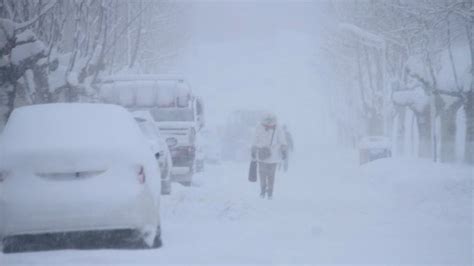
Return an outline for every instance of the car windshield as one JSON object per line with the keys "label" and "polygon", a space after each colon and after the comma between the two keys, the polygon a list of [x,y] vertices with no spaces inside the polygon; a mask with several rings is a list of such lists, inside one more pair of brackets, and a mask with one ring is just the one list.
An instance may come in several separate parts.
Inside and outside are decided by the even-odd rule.
{"label": "car windshield", "polygon": [[192,109],[182,108],[158,108],[160,109],[155,109],[153,112],[153,116],[155,120],[160,122],[167,121],[193,121],[194,119],[194,114]]}

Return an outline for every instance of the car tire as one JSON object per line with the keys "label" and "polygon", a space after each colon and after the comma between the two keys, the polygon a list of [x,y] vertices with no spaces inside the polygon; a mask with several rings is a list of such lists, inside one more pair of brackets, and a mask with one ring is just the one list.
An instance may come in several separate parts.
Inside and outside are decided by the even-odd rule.
{"label": "car tire", "polygon": [[6,237],[2,241],[2,252],[5,254],[14,253],[15,251],[14,244],[10,243],[9,242]]}
{"label": "car tire", "polygon": [[171,193],[171,181],[169,180],[162,182],[161,193],[161,195],[170,195]]}
{"label": "car tire", "polygon": [[[158,226],[157,229],[155,237],[151,246],[145,245],[148,249],[156,249],[161,247],[162,246],[161,231],[161,226]],[[145,243],[145,241],[142,242]]]}
{"label": "car tire", "polygon": [[151,248],[154,249],[162,247],[163,243],[162,244],[161,233],[157,233],[157,235],[155,237],[154,242]]}
{"label": "car tire", "polygon": [[23,241],[25,240],[24,236],[23,238],[15,236],[11,236],[13,237],[7,237],[3,238],[1,246],[2,246],[2,252],[5,254],[16,253],[21,252],[25,250],[29,250],[36,245],[34,244],[36,243],[30,243],[30,241]]}
{"label": "car tire", "polygon": [[136,238],[133,244],[132,242],[132,246],[133,248],[144,249],[154,249],[159,248],[162,246],[161,233],[161,228],[162,227],[158,226],[155,237],[154,236],[153,242],[151,245],[147,244],[147,242],[144,237],[141,237],[137,239]]}

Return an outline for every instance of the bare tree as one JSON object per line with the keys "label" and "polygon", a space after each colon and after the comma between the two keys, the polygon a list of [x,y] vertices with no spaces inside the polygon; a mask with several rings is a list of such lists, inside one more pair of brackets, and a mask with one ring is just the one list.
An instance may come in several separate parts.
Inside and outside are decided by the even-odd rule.
{"label": "bare tree", "polygon": [[[387,87],[389,83],[379,84],[373,82],[380,79],[379,74],[371,69],[386,69],[381,72],[386,81],[393,80],[392,90],[413,90],[407,84],[407,80],[412,80],[422,87],[429,104],[420,109],[414,108],[412,103],[402,104],[395,102],[395,108],[384,117],[384,123],[391,123],[391,113],[404,114],[402,105],[413,110],[416,114],[420,136],[420,156],[438,158],[436,143],[441,143],[441,161],[454,161],[454,138],[456,130],[455,120],[458,109],[464,107],[466,114],[466,161],[473,164],[474,144],[473,102],[472,89],[474,52],[473,39],[474,15],[472,0],[453,0],[437,1],[429,0],[411,1],[407,0],[383,1],[360,0],[333,4],[340,21],[345,25],[344,30],[353,29],[345,37],[360,45],[354,46],[352,54],[348,53],[358,65],[353,70],[357,77],[364,109],[371,110],[364,101],[379,86]],[[464,70],[464,66],[457,66],[453,54],[453,39],[457,44],[465,39],[470,51],[470,79],[461,74]],[[438,76],[443,68],[451,68],[454,83],[446,88],[446,81],[441,87]],[[385,55],[378,55],[366,39],[382,39],[385,44]],[[441,122],[441,136],[436,136],[435,123],[438,117]],[[447,54],[449,58],[449,64],[442,64],[440,58]],[[467,80],[472,80],[468,86],[464,85]],[[354,34],[362,37],[353,39]],[[384,100],[384,106],[390,107]],[[385,60],[379,62],[378,57]],[[383,94],[388,94],[385,88]],[[344,78],[352,76],[347,74]]]}

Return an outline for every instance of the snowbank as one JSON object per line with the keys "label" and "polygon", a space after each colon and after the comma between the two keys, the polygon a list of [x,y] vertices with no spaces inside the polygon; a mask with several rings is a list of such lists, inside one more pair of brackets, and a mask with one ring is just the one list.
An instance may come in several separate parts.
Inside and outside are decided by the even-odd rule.
{"label": "snowbank", "polygon": [[391,197],[390,201],[399,207],[414,212],[422,213],[440,219],[455,219],[459,221],[470,221],[473,211],[469,209],[473,191],[472,183],[473,179],[474,168],[468,166],[458,165],[438,164],[428,160],[406,159],[381,159],[368,164],[361,167],[359,175],[363,177],[361,181],[366,187],[378,192],[385,197]]}

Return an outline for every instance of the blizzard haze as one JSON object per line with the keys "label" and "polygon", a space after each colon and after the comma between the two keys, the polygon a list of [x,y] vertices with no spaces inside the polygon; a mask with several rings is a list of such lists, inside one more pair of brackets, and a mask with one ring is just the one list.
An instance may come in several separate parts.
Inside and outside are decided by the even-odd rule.
{"label": "blizzard haze", "polygon": [[185,58],[186,72],[199,91],[208,97],[220,100],[207,102],[210,125],[224,121],[231,111],[245,108],[261,110],[272,110],[278,113],[282,122],[289,124],[307,144],[328,144],[328,138],[334,143],[333,125],[325,120],[327,109],[323,100],[324,84],[316,70],[324,64],[318,54],[321,44],[320,38],[321,25],[325,19],[324,12],[327,8],[323,3],[303,1],[292,2],[284,1],[235,1],[221,2],[212,1],[194,3],[193,22],[190,46]]}
{"label": "blizzard haze", "polygon": [[472,265],[474,258],[474,184],[474,0],[133,0],[0,0],[0,265],[171,265],[175,264],[328,265]]}

